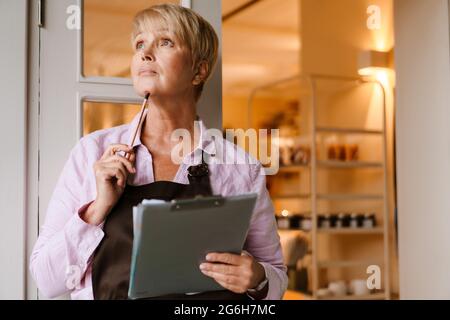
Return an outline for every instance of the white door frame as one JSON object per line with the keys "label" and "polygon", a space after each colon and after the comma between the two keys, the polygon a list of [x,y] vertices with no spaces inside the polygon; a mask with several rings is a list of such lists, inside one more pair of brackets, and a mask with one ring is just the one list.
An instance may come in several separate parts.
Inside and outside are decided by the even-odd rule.
{"label": "white door frame", "polygon": [[26,0],[1,0],[0,5],[0,39],[2,39],[0,54],[0,92],[1,100],[0,133],[2,137],[3,151],[0,162],[0,201],[1,205],[0,214],[1,223],[0,242],[0,299],[25,299],[26,254],[25,250],[26,244],[26,193],[27,133],[27,50],[28,40],[27,19],[28,5]]}

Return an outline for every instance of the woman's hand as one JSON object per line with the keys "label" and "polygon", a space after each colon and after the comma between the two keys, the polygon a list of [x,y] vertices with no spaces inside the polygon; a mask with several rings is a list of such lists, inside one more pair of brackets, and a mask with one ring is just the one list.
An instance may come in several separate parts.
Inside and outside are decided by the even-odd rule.
{"label": "woman's hand", "polygon": [[201,264],[200,269],[204,274],[212,278],[223,287],[235,293],[245,293],[248,289],[252,289],[258,286],[265,278],[265,272],[264,267],[260,264],[252,257],[247,254],[243,253],[239,255],[227,253],[209,253],[206,257],[207,262]]}
{"label": "woman's hand", "polygon": [[[125,188],[129,173],[135,173],[136,171],[134,166],[135,156],[133,148],[123,144],[111,144],[107,149],[99,160],[95,162],[94,169],[96,180],[96,184],[97,196],[95,200],[86,211],[82,218],[88,223],[97,225],[104,221],[107,216],[119,199]],[[115,153],[123,151],[129,154],[128,159]]]}

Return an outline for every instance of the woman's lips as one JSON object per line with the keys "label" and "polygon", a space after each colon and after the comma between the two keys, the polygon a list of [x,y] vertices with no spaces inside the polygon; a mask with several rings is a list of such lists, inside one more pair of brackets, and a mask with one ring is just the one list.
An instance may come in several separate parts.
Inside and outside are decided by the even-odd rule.
{"label": "woman's lips", "polygon": [[141,76],[150,76],[157,75],[157,73],[153,71],[143,71],[138,74]]}
{"label": "woman's lips", "polygon": [[157,73],[154,69],[146,67],[143,67],[139,69],[139,75],[156,75]]}

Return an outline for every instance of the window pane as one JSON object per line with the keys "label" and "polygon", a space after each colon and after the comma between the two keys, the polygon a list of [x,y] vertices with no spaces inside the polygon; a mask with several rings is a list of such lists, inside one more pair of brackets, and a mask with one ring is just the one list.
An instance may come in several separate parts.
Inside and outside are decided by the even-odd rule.
{"label": "window pane", "polygon": [[130,123],[134,117],[139,113],[141,106],[136,104],[108,103],[110,102],[95,102],[83,101],[83,136],[97,130],[109,128]]}
{"label": "window pane", "polygon": [[155,4],[164,3],[180,3],[180,0],[135,0],[131,1],[115,0],[84,0],[83,51],[83,75],[87,77],[92,76],[119,77],[130,77],[130,72],[129,67],[131,59],[132,53],[131,41],[132,21],[136,13]]}

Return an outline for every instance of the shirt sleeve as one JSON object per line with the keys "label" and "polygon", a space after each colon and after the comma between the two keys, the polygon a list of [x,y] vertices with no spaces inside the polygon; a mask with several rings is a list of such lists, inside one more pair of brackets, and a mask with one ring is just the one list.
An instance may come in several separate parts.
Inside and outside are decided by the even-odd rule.
{"label": "shirt sleeve", "polygon": [[79,214],[83,212],[92,201],[82,204],[82,193],[89,169],[85,157],[86,151],[80,140],[72,150],[60,176],[50,200],[46,214],[45,221],[42,227],[30,258],[30,271],[41,293],[48,298],[54,298],[66,293],[79,286],[84,277],[93,253],[103,238],[103,231],[101,227],[88,224],[81,219]]}
{"label": "shirt sleeve", "polygon": [[248,234],[244,247],[264,268],[269,287],[265,300],[277,300],[282,298],[287,288],[288,281],[287,276],[287,269],[284,264],[279,235],[278,235],[273,205],[268,191],[266,187],[266,180],[263,168],[259,162],[254,168],[252,180],[251,192],[257,193],[257,199],[252,217]]}

